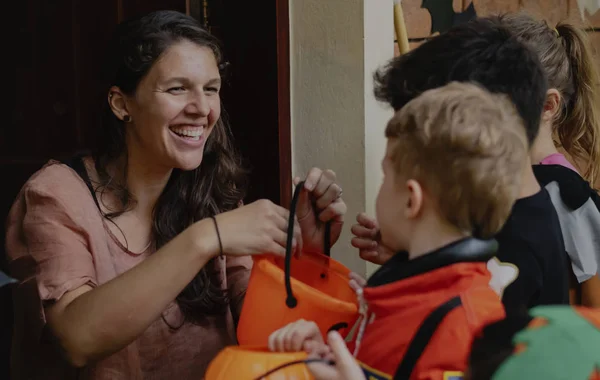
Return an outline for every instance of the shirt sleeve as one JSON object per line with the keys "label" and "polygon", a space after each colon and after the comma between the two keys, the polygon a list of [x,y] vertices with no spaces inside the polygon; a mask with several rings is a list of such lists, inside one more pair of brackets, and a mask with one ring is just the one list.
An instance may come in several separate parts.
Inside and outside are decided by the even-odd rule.
{"label": "shirt sleeve", "polygon": [[589,280],[598,273],[598,263],[600,259],[600,213],[590,198],[583,206],[576,210],[570,210],[563,204],[564,207],[556,207],[561,225],[565,247],[571,261],[572,269],[579,283]]}
{"label": "shirt sleeve", "polygon": [[496,258],[491,259],[488,263],[488,270],[492,273],[491,287],[502,297],[502,301],[506,308],[511,310],[526,308],[533,304],[535,300],[539,295],[543,286],[543,273],[542,268],[535,255],[535,253],[529,245],[525,241],[519,240],[510,242],[505,241],[500,245],[500,249]]}
{"label": "shirt sleeve", "polygon": [[[67,292],[78,288],[86,284],[93,286],[97,285],[96,276],[93,258],[89,248],[89,241],[86,231],[81,224],[76,221],[80,218],[78,213],[83,212],[76,207],[70,207],[66,204],[69,198],[58,189],[52,193],[49,188],[38,187],[25,187],[20,195],[21,211],[16,220],[11,220],[12,227],[19,230],[18,237],[12,238],[8,241],[9,249],[13,241],[13,256],[32,259],[35,264],[35,277],[39,294],[41,301],[57,301]],[[21,242],[15,242],[16,238]]]}
{"label": "shirt sleeve", "polygon": [[227,257],[226,269],[228,293],[230,301],[230,305],[232,313],[236,322],[239,320],[243,302],[246,292],[253,262],[252,258],[249,256],[243,256],[239,257]]}

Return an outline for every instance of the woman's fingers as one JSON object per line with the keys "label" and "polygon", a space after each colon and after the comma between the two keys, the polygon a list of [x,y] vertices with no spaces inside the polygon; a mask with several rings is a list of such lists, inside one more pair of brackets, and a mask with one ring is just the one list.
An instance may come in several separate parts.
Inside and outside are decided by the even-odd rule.
{"label": "woman's fingers", "polygon": [[[287,246],[289,219],[289,213],[279,213],[278,215],[273,217],[271,226],[266,227],[270,238],[282,248],[284,253]],[[292,248],[295,253],[302,250],[302,235],[300,226],[296,217],[294,219],[294,227],[292,231],[293,239],[293,243]]]}
{"label": "woman's fingers", "polygon": [[326,222],[334,220],[337,221],[343,221],[343,217],[347,210],[347,206],[342,199],[338,199],[327,206],[319,215],[319,221]]}
{"label": "woman's fingers", "polygon": [[[317,186],[318,186],[324,171],[318,168],[311,168],[308,173],[304,182],[305,182],[305,189],[312,192],[317,190]],[[320,185],[322,186],[318,189],[322,193],[323,191],[323,184]],[[319,195],[321,194],[316,194]]]}
{"label": "woman's fingers", "polygon": [[317,196],[316,201],[316,206],[318,210],[323,210],[332,203],[341,198],[342,194],[342,190],[341,186],[331,181],[326,189],[322,195],[317,195],[316,190],[314,191]]}

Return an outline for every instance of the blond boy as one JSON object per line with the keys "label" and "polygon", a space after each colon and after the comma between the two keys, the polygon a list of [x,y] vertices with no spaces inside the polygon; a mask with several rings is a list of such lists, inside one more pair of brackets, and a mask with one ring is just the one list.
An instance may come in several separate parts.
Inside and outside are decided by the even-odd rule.
{"label": "blond boy", "polygon": [[[493,95],[473,84],[452,83],[443,87],[427,91],[407,104],[389,122],[386,130],[387,148],[382,164],[384,178],[376,202],[377,220],[380,228],[381,242],[395,253],[368,281],[367,286],[359,291],[359,296],[366,311],[357,332],[348,345],[369,379],[413,378],[418,379],[448,379],[461,378],[473,338],[484,325],[505,317],[500,297],[489,287],[490,275],[485,265],[495,254],[498,245],[492,238],[503,226],[519,193],[522,164],[527,154],[527,140],[523,123],[509,100],[499,95]],[[322,353],[328,351],[314,323],[299,321],[273,333],[269,347],[273,350],[307,350]],[[314,365],[315,376],[329,371],[328,379],[341,374],[336,368]]]}

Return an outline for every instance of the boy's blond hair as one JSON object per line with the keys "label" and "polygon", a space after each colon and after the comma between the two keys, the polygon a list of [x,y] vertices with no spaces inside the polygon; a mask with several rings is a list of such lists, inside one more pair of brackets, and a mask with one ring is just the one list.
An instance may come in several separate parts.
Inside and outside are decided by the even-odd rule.
{"label": "boy's blond hair", "polygon": [[410,102],[394,115],[386,127],[386,138],[394,140],[391,157],[397,176],[404,180],[414,179],[421,183],[425,190],[435,202],[442,217],[460,229],[481,238],[490,238],[498,232],[505,222],[518,195],[521,182],[521,173],[527,157],[527,141],[524,123],[507,97],[493,94],[473,84],[453,82],[443,87],[427,91]]}

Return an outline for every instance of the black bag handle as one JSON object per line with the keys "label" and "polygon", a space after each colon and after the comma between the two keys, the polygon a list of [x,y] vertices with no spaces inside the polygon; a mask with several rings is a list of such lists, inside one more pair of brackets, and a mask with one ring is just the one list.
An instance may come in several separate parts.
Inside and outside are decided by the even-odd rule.
{"label": "black bag handle", "polygon": [[462,305],[461,296],[456,296],[440,305],[427,316],[412,339],[402,361],[398,367],[394,376],[393,380],[409,380],[417,363],[440,324],[449,313],[456,308]]}
{"label": "black bag handle", "polygon": [[[289,309],[297,307],[297,300],[293,294],[291,284],[291,267],[292,249],[293,235],[294,221],[296,213],[296,208],[300,193],[304,185],[304,180],[296,186],[290,206],[287,235],[285,262],[285,285],[287,297],[286,298],[286,304]],[[331,240],[331,222],[327,222],[325,226],[324,237],[324,251],[325,255],[330,256]]]}

